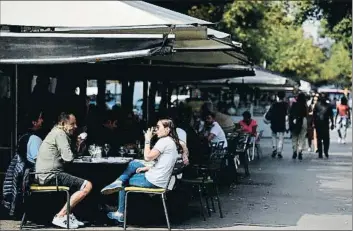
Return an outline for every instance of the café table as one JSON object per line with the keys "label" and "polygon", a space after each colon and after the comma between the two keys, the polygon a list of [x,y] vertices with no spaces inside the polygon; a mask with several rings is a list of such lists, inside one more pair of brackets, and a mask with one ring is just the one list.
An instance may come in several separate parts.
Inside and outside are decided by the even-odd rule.
{"label": "caf\u00e9 table", "polygon": [[107,196],[102,195],[100,192],[102,188],[116,180],[123,172],[126,168],[129,162],[134,159],[130,157],[114,157],[92,158],[88,156],[86,157],[81,157],[75,160],[67,166],[66,172],[78,177],[82,178],[91,182],[93,186],[92,190],[90,194],[77,208],[77,214],[85,220],[95,221],[100,220],[100,217],[105,216],[106,209],[107,205],[116,206],[117,204],[117,198],[118,194],[114,194]]}

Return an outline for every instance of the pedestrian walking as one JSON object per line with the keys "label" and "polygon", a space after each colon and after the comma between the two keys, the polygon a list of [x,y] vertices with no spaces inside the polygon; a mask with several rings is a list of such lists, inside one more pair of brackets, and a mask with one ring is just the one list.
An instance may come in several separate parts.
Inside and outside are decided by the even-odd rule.
{"label": "pedestrian walking", "polygon": [[350,123],[350,113],[349,109],[348,102],[347,98],[343,96],[341,99],[341,103],[337,106],[337,113],[335,117],[335,122],[339,138],[338,143],[345,143],[346,141],[346,139],[347,129]]}
{"label": "pedestrian walking", "polygon": [[284,101],[285,93],[284,91],[280,91],[282,92],[278,92],[277,97],[278,95],[278,101],[273,104],[272,105],[269,110],[266,114],[265,116],[266,120],[270,121],[271,125],[272,135],[272,145],[273,149],[271,157],[274,158],[278,155],[278,158],[282,158],[283,143],[284,139],[284,134],[286,130],[286,120],[288,109],[288,103]]}
{"label": "pedestrian walking", "polygon": [[316,136],[317,138],[315,127],[314,129],[313,120],[313,114],[314,108],[318,100],[318,95],[314,94],[312,99],[309,105],[308,106],[307,126],[307,131],[308,147],[308,151],[310,152],[312,151],[317,152],[317,141]]}
{"label": "pedestrian walking", "polygon": [[302,152],[305,144],[305,140],[307,132],[307,118],[308,110],[306,102],[306,97],[304,93],[300,93],[297,98],[297,100],[291,107],[289,111],[289,126],[292,136],[292,142],[293,154],[291,158],[296,159],[298,155],[298,160],[302,160]]}
{"label": "pedestrian walking", "polygon": [[[319,158],[323,158],[323,152],[325,155],[327,159],[329,156],[330,134],[330,127],[331,129],[332,131],[334,128],[333,112],[332,107],[329,103],[324,93],[321,93],[319,99],[318,103],[315,105],[313,115],[314,128],[316,129],[317,133],[317,138],[318,156]],[[330,126],[330,122],[331,122],[331,126]]]}

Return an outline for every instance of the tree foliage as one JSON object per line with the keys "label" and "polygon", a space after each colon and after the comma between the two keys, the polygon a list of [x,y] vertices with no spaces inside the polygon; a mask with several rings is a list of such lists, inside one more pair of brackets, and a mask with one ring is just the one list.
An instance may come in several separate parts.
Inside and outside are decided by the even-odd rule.
{"label": "tree foliage", "polygon": [[[194,6],[187,12],[192,16],[204,19],[210,21],[217,22],[217,29],[230,33],[235,41],[242,42],[244,48],[248,53],[256,64],[261,64],[265,59],[269,69],[280,72],[286,75],[302,78],[313,81],[320,81],[323,79],[347,83],[351,76],[351,51],[352,21],[351,17],[352,13],[352,2],[338,1],[329,0],[327,1],[236,1],[222,5],[206,4]],[[335,44],[327,52],[314,45],[313,39],[305,36],[302,27],[302,23],[306,20],[320,20],[321,24],[320,37],[329,37],[335,40]]]}
{"label": "tree foliage", "polygon": [[[174,4],[161,3],[160,5],[202,19],[216,23],[215,29],[230,33],[233,40],[243,43],[243,47],[257,65],[261,65],[264,60],[268,64],[267,68],[288,75],[314,81],[328,80],[346,84],[350,83],[351,75],[352,45],[351,41],[352,35],[352,1],[321,0],[297,1],[284,0],[280,1],[253,0],[249,1],[217,1],[199,4],[199,2],[190,0]],[[320,31],[320,37],[332,38],[335,42],[328,50],[314,45],[313,39],[304,35],[302,24],[307,20],[319,20],[321,24]]]}
{"label": "tree foliage", "polygon": [[322,64],[321,75],[321,79],[326,80],[336,80],[337,83],[341,84],[346,86],[351,84],[352,68],[352,60],[351,60],[349,51],[345,48],[345,46],[342,42],[338,42],[333,45],[330,51],[331,53],[327,61]]}

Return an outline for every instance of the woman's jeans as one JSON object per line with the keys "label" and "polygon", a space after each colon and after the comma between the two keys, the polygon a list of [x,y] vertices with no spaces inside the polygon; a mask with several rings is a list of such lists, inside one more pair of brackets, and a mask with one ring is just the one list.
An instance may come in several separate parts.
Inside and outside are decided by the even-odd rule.
{"label": "woman's jeans", "polygon": [[339,137],[339,138],[344,139],[346,138],[347,131],[348,125],[348,116],[338,116],[337,120],[337,124],[336,124]]}
{"label": "woman's jeans", "polygon": [[[158,188],[158,187],[149,182],[145,177],[145,173],[136,173],[136,170],[141,167],[145,167],[143,164],[137,161],[131,161],[128,165],[126,169],[123,173],[118,179],[122,181],[124,186],[134,186],[148,188]],[[125,190],[121,190],[119,193],[118,207],[118,211],[121,213],[125,212],[124,211],[125,205]]]}
{"label": "woman's jeans", "polygon": [[307,130],[307,122],[306,118],[303,118],[303,124],[301,130],[298,134],[293,134],[292,132],[292,144],[293,152],[300,153],[303,151],[305,145]]}
{"label": "woman's jeans", "polygon": [[[272,130],[272,141],[273,151],[276,151],[278,153],[282,153],[284,140],[284,134],[285,136],[284,132],[273,132]],[[278,135],[278,139],[277,137]]]}

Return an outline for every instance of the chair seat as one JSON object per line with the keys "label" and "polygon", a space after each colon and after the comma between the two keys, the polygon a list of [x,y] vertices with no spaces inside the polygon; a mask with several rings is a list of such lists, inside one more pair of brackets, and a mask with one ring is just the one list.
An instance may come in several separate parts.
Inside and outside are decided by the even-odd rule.
{"label": "chair seat", "polygon": [[66,186],[44,186],[36,184],[32,184],[30,187],[30,190],[33,191],[57,191],[57,189],[60,191],[69,191],[70,188]]}
{"label": "chair seat", "polygon": [[213,183],[215,182],[211,179],[205,179],[201,177],[197,177],[199,178],[191,179],[181,179],[182,182],[187,183],[199,184],[204,183],[208,184],[209,183]]}
{"label": "chair seat", "polygon": [[141,192],[158,193],[163,193],[167,190],[163,188],[152,188],[136,187],[125,187],[124,191],[125,190],[127,192]]}

